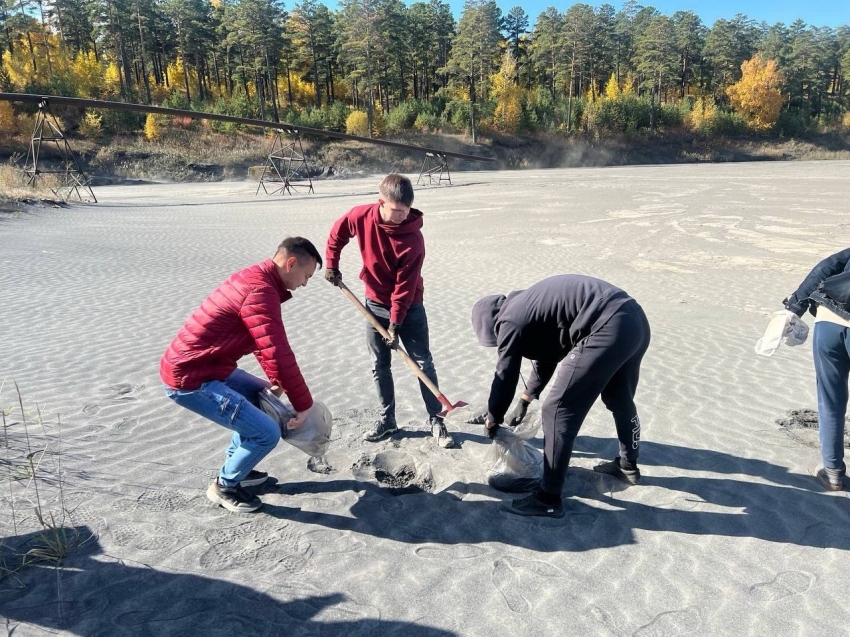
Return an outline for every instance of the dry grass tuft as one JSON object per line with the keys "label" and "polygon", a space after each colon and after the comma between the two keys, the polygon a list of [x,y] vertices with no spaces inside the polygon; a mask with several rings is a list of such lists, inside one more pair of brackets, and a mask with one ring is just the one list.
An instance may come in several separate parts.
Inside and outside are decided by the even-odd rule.
{"label": "dry grass tuft", "polygon": [[[61,419],[57,416],[55,428],[47,424],[39,407],[33,412],[25,408],[18,386],[14,383],[16,402],[0,410],[0,424],[3,428],[0,443],[4,452],[0,465],[6,467],[0,476],[0,508],[10,511],[11,519],[0,528],[0,535],[7,537],[6,544],[0,543],[0,582],[9,578],[17,579],[16,575],[25,568],[36,563],[47,564],[58,568],[66,557],[78,547],[92,538],[73,527],[72,512],[66,507],[65,492],[65,478],[62,466],[62,436]],[[34,538],[22,546],[16,545],[15,538],[31,534]]]}

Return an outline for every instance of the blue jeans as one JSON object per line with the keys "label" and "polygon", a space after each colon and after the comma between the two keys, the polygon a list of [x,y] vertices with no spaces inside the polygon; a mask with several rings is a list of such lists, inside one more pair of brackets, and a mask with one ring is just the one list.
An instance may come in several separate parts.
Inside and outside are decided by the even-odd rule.
{"label": "blue jeans", "polygon": [[[402,325],[398,328],[398,336],[406,351],[430,380],[436,385],[438,381],[429,346],[429,335],[427,318],[423,304],[419,303],[411,306]],[[382,419],[395,422],[395,407],[394,384],[391,371],[392,353],[383,338],[373,326],[367,322],[367,343],[373,367],[372,371],[380,402]],[[430,390],[420,381],[420,389],[429,417],[433,417],[443,410],[443,406]],[[385,328],[390,325],[390,308],[366,298],[366,306]]]}
{"label": "blue jeans", "polygon": [[831,322],[822,321],[815,323],[813,341],[813,352],[817,384],[820,444],[823,464],[827,468],[846,472],[844,458],[844,426],[848,400],[848,376],[850,376],[850,329]]}
{"label": "blue jeans", "polygon": [[239,483],[279,442],[281,435],[280,424],[258,408],[258,394],[271,384],[237,368],[225,381],[208,381],[195,390],[181,390],[165,387],[166,395],[176,403],[216,423],[234,431],[224,464],[219,471],[219,481],[222,485],[231,487]]}

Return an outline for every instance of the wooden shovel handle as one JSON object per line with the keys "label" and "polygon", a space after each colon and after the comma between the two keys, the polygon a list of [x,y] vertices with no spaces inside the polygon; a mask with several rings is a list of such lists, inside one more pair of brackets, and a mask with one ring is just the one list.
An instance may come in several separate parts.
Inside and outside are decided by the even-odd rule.
{"label": "wooden shovel handle", "polygon": [[[397,353],[417,376],[422,383],[438,398],[442,404],[451,410],[452,405],[439,389],[424,373],[416,362],[399,346],[394,349]],[[390,341],[390,336],[387,330],[369,310],[341,280],[337,285],[340,289],[358,309],[383,338]]]}

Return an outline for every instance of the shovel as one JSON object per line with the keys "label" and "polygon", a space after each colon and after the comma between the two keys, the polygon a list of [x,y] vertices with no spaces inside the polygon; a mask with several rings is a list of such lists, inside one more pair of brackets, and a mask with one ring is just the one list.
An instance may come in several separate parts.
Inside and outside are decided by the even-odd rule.
{"label": "shovel", "polygon": [[[467,406],[467,402],[459,401],[453,404],[424,373],[413,359],[399,345],[394,349],[397,353],[416,375],[419,379],[436,397],[445,408],[445,410],[437,415],[443,417],[448,413],[458,408]],[[342,281],[339,281],[338,286],[383,338],[390,340],[390,336],[386,328],[384,328],[378,320],[360,301]]]}

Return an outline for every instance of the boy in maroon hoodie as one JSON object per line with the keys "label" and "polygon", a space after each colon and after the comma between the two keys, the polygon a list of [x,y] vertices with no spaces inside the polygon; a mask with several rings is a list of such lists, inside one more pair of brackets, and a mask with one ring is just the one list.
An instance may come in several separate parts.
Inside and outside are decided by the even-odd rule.
{"label": "boy in maroon hoodie", "polygon": [[[364,435],[364,441],[375,442],[397,432],[394,386],[391,370],[391,350],[396,348],[400,339],[408,353],[430,380],[437,384],[437,377],[430,351],[427,318],[423,304],[423,282],[421,270],[425,254],[424,239],[422,234],[423,216],[421,211],[411,208],[414,196],[411,181],[399,174],[389,174],[380,184],[378,202],[356,207],[338,219],[331,230],[326,249],[326,279],[336,286],[342,280],[339,265],[341,251],[353,236],[357,236],[363,263],[360,277],[365,285],[366,305],[392,337],[387,342],[371,324],[367,324],[367,343],[373,363],[372,371],[381,407],[381,416]],[[455,445],[438,413],[443,409],[439,401],[420,381],[420,390],[426,406],[432,433],[441,447],[449,448]]]}

